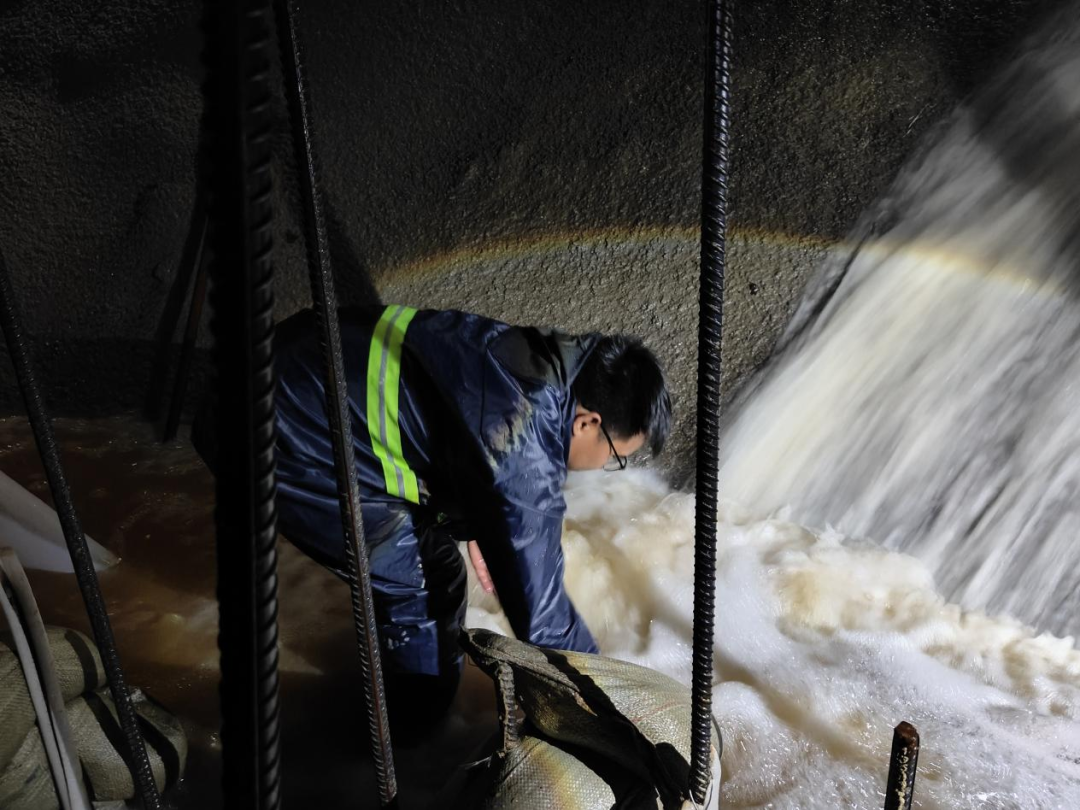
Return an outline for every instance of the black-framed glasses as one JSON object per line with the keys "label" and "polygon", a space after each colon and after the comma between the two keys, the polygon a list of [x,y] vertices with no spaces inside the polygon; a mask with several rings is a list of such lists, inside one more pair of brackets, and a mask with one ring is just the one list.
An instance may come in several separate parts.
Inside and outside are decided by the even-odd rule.
{"label": "black-framed glasses", "polygon": [[601,422],[599,426],[608,443],[612,457],[604,464],[603,469],[611,472],[624,470],[628,463],[626,457],[620,455],[617,451],[609,434]]}

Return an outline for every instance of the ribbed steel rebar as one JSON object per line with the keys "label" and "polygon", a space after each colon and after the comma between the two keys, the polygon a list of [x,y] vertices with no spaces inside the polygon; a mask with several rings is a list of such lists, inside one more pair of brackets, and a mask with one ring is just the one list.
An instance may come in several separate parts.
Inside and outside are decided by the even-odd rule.
{"label": "ribbed steel rebar", "polygon": [[189,306],[181,352],[175,376],[173,392],[164,432],[164,441],[168,442],[175,438],[184,406],[189,375],[206,295],[208,274],[208,262],[204,251],[207,231],[207,219],[205,210],[197,210],[193,225],[197,232],[197,245],[193,259],[195,281]]}
{"label": "ribbed steel rebar", "polygon": [[207,75],[205,84],[209,221],[211,260],[219,448],[216,475],[216,511],[221,689],[223,782],[226,806],[274,810],[280,806],[280,755],[274,442],[273,298],[270,56],[272,29],[270,0],[209,0],[205,6]]}
{"label": "ribbed steel rebar", "polygon": [[48,417],[25,339],[6,263],[0,253],[0,320],[38,449],[91,626],[94,638],[99,650],[126,744],[126,761],[131,771],[136,794],[145,810],[159,810],[161,802],[143,739],[122,671],[106,606],[82,528],[77,516],[56,445],[51,423]]}
{"label": "ribbed steel rebar", "polygon": [[729,151],[730,107],[731,20],[729,0],[710,0],[708,7],[708,55],[706,79],[702,191],[701,260],[698,361],[694,621],[690,790],[695,802],[704,802],[710,782],[711,699],[713,680],[713,632],[715,612],[716,527],[718,487],[721,353]]}
{"label": "ribbed steel rebar", "polygon": [[337,301],[325,221],[323,216],[317,164],[312,145],[312,128],[308,105],[309,94],[298,32],[296,4],[287,0],[274,0],[285,81],[300,187],[305,213],[305,231],[312,296],[320,327],[327,402],[344,536],[354,620],[356,629],[371,740],[381,802],[386,807],[396,802],[397,788],[371,587],[353,445],[352,424],[348,402],[337,309]]}
{"label": "ribbed steel rebar", "polygon": [[884,810],[910,810],[912,805],[920,742],[919,734],[913,725],[905,721],[895,727],[890,760],[890,769],[888,774]]}

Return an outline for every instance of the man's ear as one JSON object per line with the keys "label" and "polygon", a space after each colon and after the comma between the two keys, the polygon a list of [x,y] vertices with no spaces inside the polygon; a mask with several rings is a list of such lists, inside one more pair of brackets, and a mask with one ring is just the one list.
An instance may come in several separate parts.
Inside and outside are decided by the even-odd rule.
{"label": "man's ear", "polygon": [[582,435],[591,430],[595,430],[599,425],[601,421],[601,417],[597,412],[587,410],[579,406],[573,422],[572,435],[577,436]]}

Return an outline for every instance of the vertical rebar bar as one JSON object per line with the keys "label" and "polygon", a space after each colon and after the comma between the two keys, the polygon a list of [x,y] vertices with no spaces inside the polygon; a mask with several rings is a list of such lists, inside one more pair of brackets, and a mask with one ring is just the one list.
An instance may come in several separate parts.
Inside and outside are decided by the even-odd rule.
{"label": "vertical rebar bar", "polygon": [[207,219],[205,210],[201,210],[196,214],[197,244],[194,257],[195,280],[188,311],[184,337],[175,377],[172,397],[164,431],[164,441],[171,441],[176,435],[183,409],[189,375],[206,295],[208,271],[208,262],[205,253],[205,245],[207,229]]}
{"label": "vertical rebar bar", "polygon": [[912,805],[920,741],[918,732],[910,723],[903,721],[894,730],[889,772],[887,782],[884,810],[910,810]]}
{"label": "vertical rebar bar", "polygon": [[716,529],[718,488],[721,357],[729,149],[731,35],[730,0],[710,0],[708,7],[708,53],[706,78],[702,191],[700,298],[698,342],[697,445],[696,474],[694,621],[690,785],[691,795],[698,804],[705,801],[711,777],[711,693],[713,681],[713,632],[715,616]]}
{"label": "vertical rebar bar", "polygon": [[204,88],[208,155],[206,185],[209,195],[209,246],[211,261],[218,432],[215,517],[217,540],[223,784],[226,807],[274,810],[280,806],[280,752],[276,548],[272,226],[272,97],[270,81],[272,30],[270,0],[207,0],[205,7],[207,73]]}
{"label": "vertical rebar bar", "polygon": [[372,745],[381,804],[391,807],[396,801],[397,787],[378,641],[353,444],[352,424],[347,394],[333,273],[319,184],[318,167],[313,148],[312,125],[308,107],[309,93],[303,63],[295,3],[288,0],[274,0],[293,140],[305,217],[305,236],[313,301],[320,326],[326,395],[348,569],[350,574],[350,589]]}

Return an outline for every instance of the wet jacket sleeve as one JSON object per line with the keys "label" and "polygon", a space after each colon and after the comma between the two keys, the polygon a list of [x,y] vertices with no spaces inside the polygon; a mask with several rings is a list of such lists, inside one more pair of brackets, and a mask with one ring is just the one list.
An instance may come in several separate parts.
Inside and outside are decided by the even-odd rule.
{"label": "wet jacket sleeve", "polygon": [[571,602],[563,584],[564,564],[561,543],[563,508],[541,510],[520,501],[512,484],[497,489],[493,494],[502,518],[494,523],[505,531],[489,532],[479,542],[505,612],[515,633],[519,638],[540,646],[590,653],[600,652],[593,638]]}

